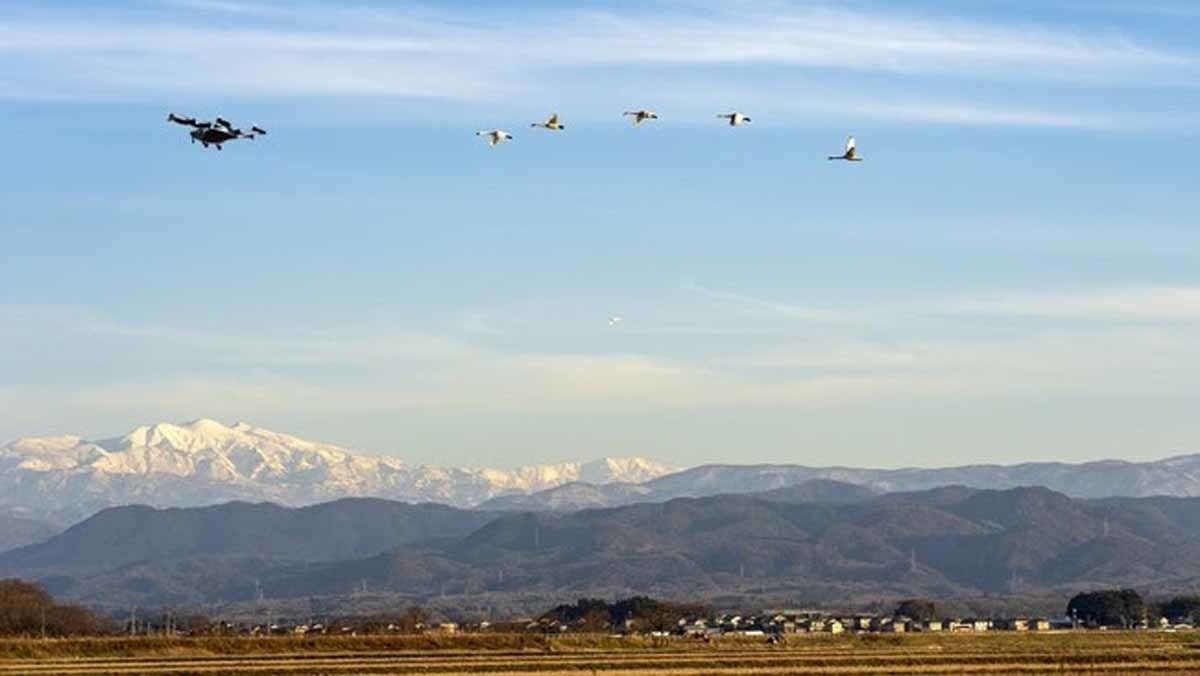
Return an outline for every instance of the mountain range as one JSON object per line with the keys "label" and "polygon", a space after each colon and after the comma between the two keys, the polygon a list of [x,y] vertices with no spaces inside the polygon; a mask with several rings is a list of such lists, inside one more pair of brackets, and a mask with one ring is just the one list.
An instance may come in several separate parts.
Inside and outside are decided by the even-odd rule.
{"label": "mountain range", "polygon": [[546,596],[649,594],[673,598],[713,598],[752,591],[807,598],[920,594],[942,599],[983,594],[1053,593],[1107,585],[1152,585],[1157,589],[1188,588],[1200,578],[1200,498],[1075,499],[1041,487],[989,490],[952,486],[917,492],[871,496],[861,493],[838,502],[811,502],[808,491],[714,496],[559,514],[521,513],[500,517],[463,538],[419,547],[403,547],[369,558],[280,571],[270,590],[281,598],[298,593],[335,593],[353,579],[364,579],[374,588],[420,597],[434,591],[462,594],[543,592]]}
{"label": "mountain range", "polygon": [[992,491],[953,486],[924,491],[878,495],[856,486],[822,481],[755,494],[723,495],[573,512],[493,514],[379,500],[346,500],[300,509],[238,503],[214,507],[160,510],[132,506],[107,510],[44,542],[0,555],[0,574],[37,578],[57,594],[105,607],[254,604],[259,592],[274,604],[351,597],[352,590],[369,589],[388,603],[455,603],[526,608],[583,596],[608,598],[631,594],[720,601],[744,596],[825,603],[922,595],[943,599],[1043,595],[1057,604],[1071,592],[1101,586],[1141,586],[1155,593],[1191,589],[1200,579],[1200,499],[1162,497],[1079,500],[1039,486]]}
{"label": "mountain range", "polygon": [[480,504],[485,509],[528,511],[567,511],[588,507],[611,507],[643,502],[660,502],[674,498],[762,492],[821,479],[857,485],[878,493],[926,490],[949,485],[999,489],[1038,485],[1078,498],[1171,496],[1176,497],[1200,497],[1200,454],[1178,456],[1151,462],[1130,462],[1111,460],[1082,463],[1037,462],[1012,465],[972,465],[943,468],[868,469],[845,467],[814,467],[784,464],[740,465],[705,465],[679,471],[633,485],[619,482],[597,485],[577,482],[567,483],[529,494],[499,496]]}
{"label": "mountain range", "polygon": [[1029,463],[1013,465],[974,465],[945,468],[868,469],[795,465],[705,465],[682,470],[644,458],[608,458],[586,463],[573,462],[506,469],[440,467],[410,464],[396,457],[356,453],[337,446],[310,441],[242,423],[228,427],[215,421],[203,419],[180,425],[164,423],[139,427],[120,437],[91,441],[72,436],[23,438],[0,447],[0,514],[20,514],[21,523],[0,534],[0,548],[23,544],[49,529],[54,532],[108,507],[139,503],[156,507],[192,507],[232,501],[268,501],[287,506],[301,506],[348,497],[375,497],[416,503],[435,502],[461,508],[516,511],[564,511],[725,494],[763,492],[821,479],[857,485],[876,493],[924,490],[948,484],[990,489],[1040,485],[1073,497],[1200,496],[1200,455],[1185,455],[1152,462]]}
{"label": "mountain range", "polygon": [[370,498],[351,498],[299,508],[287,508],[269,503],[233,502],[207,507],[158,509],[139,505],[106,509],[40,544],[17,549],[4,555],[4,566],[25,570],[101,571],[141,563],[207,556],[242,557],[310,562],[332,561],[372,555],[404,544],[465,536],[494,519],[494,514],[430,504],[413,504]]}
{"label": "mountain range", "polygon": [[108,507],[137,503],[160,507],[198,506],[235,500],[275,502],[282,505],[297,506],[354,496],[471,506],[498,495],[533,492],[570,482],[582,481],[601,485],[611,482],[642,482],[675,471],[672,467],[641,458],[607,458],[593,462],[527,466],[509,470],[484,468],[447,468],[409,464],[397,458],[354,453],[338,446],[308,441],[243,423],[228,427],[216,421],[204,419],[178,425],[165,423],[139,427],[118,438],[90,441],[73,436],[22,438],[0,447],[0,508],[21,509],[27,517],[65,526]]}

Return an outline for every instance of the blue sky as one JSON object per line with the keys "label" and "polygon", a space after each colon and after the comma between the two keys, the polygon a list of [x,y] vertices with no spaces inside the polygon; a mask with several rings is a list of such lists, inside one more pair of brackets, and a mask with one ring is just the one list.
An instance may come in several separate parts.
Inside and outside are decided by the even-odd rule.
{"label": "blue sky", "polygon": [[[761,461],[890,466],[1041,459],[1150,458],[1200,449],[1200,286],[1196,191],[1200,109],[1200,8],[1189,2],[950,2],[284,3],[232,0],[144,0],[108,3],[10,1],[0,7],[0,251],[0,438],[57,432],[102,437],[154,420],[238,420],[420,462],[497,466],[635,452],[682,464]],[[205,153],[164,120],[167,111],[266,126],[270,136]],[[827,163],[849,132],[858,137],[863,164]],[[491,150],[472,132],[499,126],[515,133],[514,142]],[[635,130],[619,113],[637,107],[655,108],[663,119]],[[554,110],[569,127],[561,135],[528,128]],[[744,128],[723,127],[714,114],[739,109],[755,118]]]}

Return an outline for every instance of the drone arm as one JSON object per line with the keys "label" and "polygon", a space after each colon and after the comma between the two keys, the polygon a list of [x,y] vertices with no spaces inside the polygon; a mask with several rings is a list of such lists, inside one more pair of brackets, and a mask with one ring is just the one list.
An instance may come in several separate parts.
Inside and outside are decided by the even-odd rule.
{"label": "drone arm", "polygon": [[202,125],[193,117],[180,116],[170,112],[166,121],[175,123],[183,126],[187,126],[195,128],[200,128]]}

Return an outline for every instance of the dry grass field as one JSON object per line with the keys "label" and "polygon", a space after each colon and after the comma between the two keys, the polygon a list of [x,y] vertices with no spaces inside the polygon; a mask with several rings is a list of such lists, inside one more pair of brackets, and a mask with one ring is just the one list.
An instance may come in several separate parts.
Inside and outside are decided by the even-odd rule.
{"label": "dry grass field", "polygon": [[633,673],[648,676],[673,676],[714,674],[889,673],[1200,673],[1200,633],[1078,632],[1042,634],[1018,634],[797,637],[782,646],[770,646],[759,640],[725,639],[706,644],[683,640],[624,639],[586,636],[556,637],[501,635],[434,637],[197,638],[193,639],[131,638],[59,640],[14,639],[0,641],[0,674],[157,674],[514,674],[561,675]]}

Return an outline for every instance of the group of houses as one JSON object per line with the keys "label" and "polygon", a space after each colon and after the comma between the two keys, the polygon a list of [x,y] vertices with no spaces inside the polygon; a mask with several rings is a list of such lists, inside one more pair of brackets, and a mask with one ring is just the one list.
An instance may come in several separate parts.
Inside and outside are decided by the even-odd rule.
{"label": "group of houses", "polygon": [[[1102,627],[1086,627],[1069,619],[1028,618],[1024,617],[933,619],[918,620],[903,616],[867,614],[838,614],[817,610],[777,609],[753,614],[723,613],[706,616],[684,616],[668,622],[658,621],[653,626],[633,617],[611,626],[612,633],[620,635],[645,635],[709,640],[724,636],[760,637],[772,641],[782,640],[789,634],[893,634],[935,632],[1040,632]],[[460,623],[448,622],[422,622],[406,625],[360,619],[348,619],[326,623],[281,620],[264,623],[216,623],[204,629],[201,633],[238,634],[256,636],[281,635],[362,635],[428,633],[447,634],[491,632],[532,632],[550,634],[562,634],[595,630],[595,628],[543,617],[538,619],[520,619],[495,622]],[[1142,622],[1134,628],[1168,631],[1192,630],[1194,625],[1162,619],[1155,622]],[[147,622],[143,627],[147,634],[163,630]],[[177,629],[173,633],[184,635],[197,632]]]}
{"label": "group of houses", "polygon": [[[888,634],[934,632],[1045,632],[1086,628],[1068,618],[1054,620],[1043,617],[968,618],[918,620],[903,616],[864,614],[839,615],[810,610],[765,610],[761,614],[747,616],[724,614],[709,618],[680,618],[674,634],[701,637],[724,635],[774,636],[789,634],[812,634],[873,633]],[[1178,631],[1193,630],[1193,624],[1160,618],[1157,622],[1144,622],[1132,628]]]}
{"label": "group of houses", "polygon": [[[324,622],[281,619],[258,623],[250,622],[237,623],[222,621],[215,622],[202,627],[167,627],[150,622],[142,623],[133,631],[127,624],[124,631],[133,634],[165,634],[181,636],[207,634],[223,635],[272,636],[338,635],[347,636],[391,634],[433,633],[447,635],[467,631],[472,632],[489,631],[494,626],[487,621],[464,626],[454,622],[419,623],[415,625],[379,622],[368,619],[348,618],[343,620]],[[508,631],[515,630],[509,626]]]}
{"label": "group of houses", "polygon": [[711,618],[681,618],[677,633],[687,635],[715,635],[732,634],[755,635],[868,633],[945,632],[982,632],[998,630],[1013,631],[1048,631],[1054,628],[1054,623],[1045,618],[1016,618],[994,619],[984,618],[916,620],[902,616],[864,614],[834,615],[819,611],[797,610],[767,610],[760,614],[746,617],[735,615],[722,615]]}
{"label": "group of houses", "polygon": [[[455,634],[468,628],[454,622],[444,622],[427,624],[423,623],[410,627],[394,623],[360,623],[352,621],[338,622],[327,625],[321,623],[285,622],[273,623],[269,625],[252,625],[242,628],[242,633],[253,635],[299,635],[320,634],[351,635],[425,633],[434,633],[446,635]],[[468,627],[473,631],[488,631],[491,623],[483,622]]]}
{"label": "group of houses", "polygon": [[[706,617],[681,617],[671,626],[641,627],[636,619],[630,619],[612,628],[615,633],[644,633],[653,635],[704,638],[723,636],[774,637],[792,634],[888,633],[931,632],[1044,631],[1073,628],[1070,621],[1052,621],[1046,618],[981,618],[916,620],[902,616],[863,614],[834,615],[822,610],[766,610],[757,614],[724,613]],[[552,633],[566,633],[580,629],[567,623],[544,619],[529,623],[525,629]]]}

